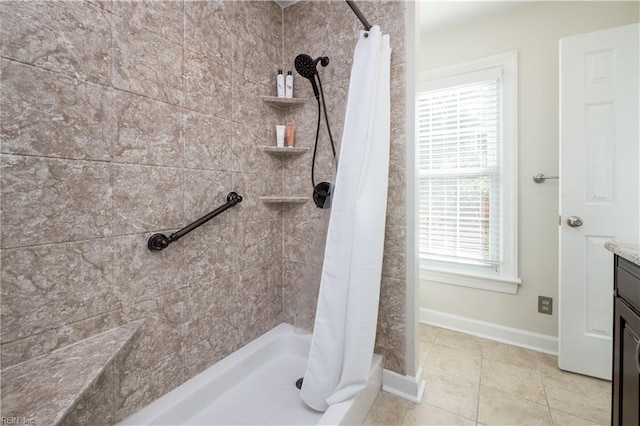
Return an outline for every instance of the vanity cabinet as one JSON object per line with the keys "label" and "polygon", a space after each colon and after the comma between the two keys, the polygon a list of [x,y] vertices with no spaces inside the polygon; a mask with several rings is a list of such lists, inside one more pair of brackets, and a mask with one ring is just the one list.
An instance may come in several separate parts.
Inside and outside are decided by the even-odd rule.
{"label": "vanity cabinet", "polygon": [[628,261],[617,254],[614,258],[614,333],[612,397],[612,425],[640,425],[640,266]]}

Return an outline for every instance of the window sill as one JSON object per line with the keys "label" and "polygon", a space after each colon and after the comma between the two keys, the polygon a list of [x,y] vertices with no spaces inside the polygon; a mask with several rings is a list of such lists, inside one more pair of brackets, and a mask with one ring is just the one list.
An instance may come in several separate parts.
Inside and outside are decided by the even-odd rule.
{"label": "window sill", "polygon": [[496,277],[482,275],[461,273],[432,268],[420,268],[420,280],[467,287],[509,294],[517,294],[518,288],[522,281],[518,278]]}

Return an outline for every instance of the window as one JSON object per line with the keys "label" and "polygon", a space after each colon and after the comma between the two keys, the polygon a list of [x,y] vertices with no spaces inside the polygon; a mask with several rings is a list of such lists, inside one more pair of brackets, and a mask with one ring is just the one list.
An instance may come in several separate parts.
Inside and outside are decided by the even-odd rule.
{"label": "window", "polygon": [[429,280],[515,293],[520,282],[517,276],[517,201],[516,62],[517,54],[513,52],[428,72],[421,75],[418,97],[419,246],[422,277]]}

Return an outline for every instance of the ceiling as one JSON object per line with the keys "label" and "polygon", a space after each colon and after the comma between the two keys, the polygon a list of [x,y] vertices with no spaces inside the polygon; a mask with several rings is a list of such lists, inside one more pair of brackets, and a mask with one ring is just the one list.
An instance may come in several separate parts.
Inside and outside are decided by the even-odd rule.
{"label": "ceiling", "polygon": [[[442,0],[438,1],[426,0],[419,0],[420,25],[422,32],[431,32],[438,31],[447,27],[487,17],[493,14],[503,13],[508,10],[527,4],[527,1],[518,1],[496,0],[492,1],[480,0],[465,1],[455,0]],[[301,0],[273,0],[279,5],[284,8]]]}
{"label": "ceiling", "polygon": [[423,0],[419,2],[420,26],[422,32],[435,32],[451,26],[461,24],[488,17],[491,15],[503,13],[509,10],[524,6],[531,2],[521,1],[457,1],[453,0],[445,1],[429,1]]}

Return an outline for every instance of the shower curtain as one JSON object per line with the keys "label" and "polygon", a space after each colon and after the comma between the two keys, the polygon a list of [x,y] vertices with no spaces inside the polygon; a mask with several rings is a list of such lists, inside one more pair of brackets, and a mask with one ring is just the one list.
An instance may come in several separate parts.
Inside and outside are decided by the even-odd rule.
{"label": "shower curtain", "polygon": [[389,35],[382,35],[379,26],[374,26],[367,32],[362,31],[356,46],[351,74],[345,122],[333,196],[312,343],[300,397],[312,408],[324,412],[329,405],[343,401],[353,396],[366,386],[371,364],[375,340],[384,242],[388,179],[390,132],[390,58]]}

